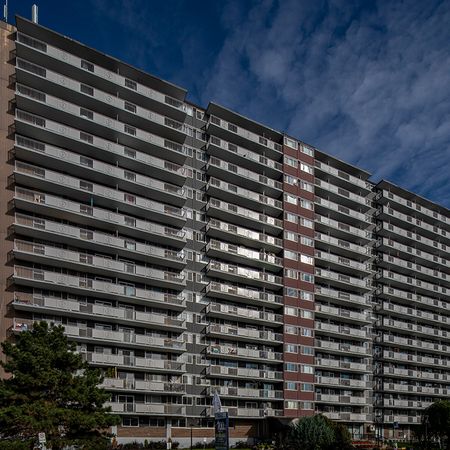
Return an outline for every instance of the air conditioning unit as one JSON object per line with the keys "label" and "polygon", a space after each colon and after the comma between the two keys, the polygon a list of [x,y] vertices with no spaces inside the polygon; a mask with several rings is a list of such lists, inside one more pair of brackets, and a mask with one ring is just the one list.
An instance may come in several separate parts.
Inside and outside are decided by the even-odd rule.
{"label": "air conditioning unit", "polygon": [[373,425],[369,425],[368,427],[368,431],[370,432],[374,432],[375,430],[375,426]]}

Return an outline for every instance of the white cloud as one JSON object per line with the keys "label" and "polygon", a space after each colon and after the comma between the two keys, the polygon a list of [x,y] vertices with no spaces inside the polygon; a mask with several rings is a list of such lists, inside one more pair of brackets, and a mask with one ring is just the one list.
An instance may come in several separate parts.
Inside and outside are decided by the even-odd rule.
{"label": "white cloud", "polygon": [[359,165],[373,173],[375,178],[384,177],[443,204],[450,206],[450,179],[448,175],[450,158],[450,92],[448,88],[450,61],[448,46],[450,39],[450,7],[444,2],[379,2],[363,11],[358,10],[359,4],[345,1],[313,2],[292,0],[280,2],[265,1],[257,3],[245,15],[231,7],[225,8],[223,22],[227,24],[228,35],[208,74],[202,101],[213,100],[278,129],[285,130],[327,152]]}

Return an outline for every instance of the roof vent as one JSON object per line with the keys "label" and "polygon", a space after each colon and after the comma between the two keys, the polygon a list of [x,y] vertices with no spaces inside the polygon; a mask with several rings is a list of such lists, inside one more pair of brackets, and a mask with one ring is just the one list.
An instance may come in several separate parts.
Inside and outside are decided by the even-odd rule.
{"label": "roof vent", "polygon": [[32,7],[32,22],[34,23],[38,23],[38,6],[35,4],[33,4]]}

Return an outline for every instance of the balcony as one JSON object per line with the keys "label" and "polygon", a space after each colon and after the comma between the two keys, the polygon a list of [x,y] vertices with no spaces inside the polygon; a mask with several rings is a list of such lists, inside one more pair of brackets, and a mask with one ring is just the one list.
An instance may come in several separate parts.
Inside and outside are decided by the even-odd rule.
{"label": "balcony", "polygon": [[175,317],[171,317],[165,314],[150,313],[143,311],[135,310],[89,303],[83,303],[73,300],[55,297],[33,297],[29,299],[22,298],[20,294],[16,294],[16,297],[12,303],[14,309],[19,310],[28,311],[40,314],[56,314],[69,317],[74,317],[82,319],[106,320],[110,323],[124,323],[137,325],[154,329],[158,329],[176,332],[181,332],[186,328],[185,321]]}
{"label": "balcony", "polygon": [[351,388],[354,389],[360,389],[369,390],[372,388],[371,384],[367,382],[362,379],[354,379],[335,377],[316,376],[315,381],[316,385],[325,386],[330,386],[341,387],[345,389]]}
{"label": "balcony", "polygon": [[367,340],[371,338],[366,330],[362,330],[358,328],[354,328],[347,326],[333,324],[329,323],[321,322],[316,320],[315,325],[316,335],[318,332],[329,333],[335,335],[346,335],[351,337],[356,338]]}
{"label": "balcony", "polygon": [[[105,345],[119,345],[123,347],[139,348],[142,347],[150,349],[159,350],[166,352],[173,352],[182,353],[186,351],[186,345],[184,341],[170,338],[155,337],[150,335],[146,335],[117,331],[92,328],[85,328],[69,325],[63,325],[66,336],[71,339],[89,342],[95,344],[102,343]],[[32,320],[20,319],[14,318],[13,331],[19,332],[24,330],[24,323],[30,328],[33,322]]]}
{"label": "balcony", "polygon": [[34,189],[48,190],[52,192],[57,192],[62,195],[70,197],[81,202],[95,204],[99,206],[111,209],[116,209],[127,214],[132,214],[147,218],[152,218],[175,226],[182,227],[186,221],[185,212],[183,209],[171,206],[131,194],[98,184],[89,182],[57,172],[20,162],[16,162],[14,173],[14,177],[16,182]]}
{"label": "balcony", "polygon": [[415,335],[420,334],[425,334],[428,338],[443,339],[450,339],[450,331],[448,332],[445,330],[419,325],[415,323],[407,322],[399,320],[394,320],[390,318],[384,317],[381,322],[380,320],[378,326],[386,327],[387,328],[391,328],[402,331],[409,331]]}
{"label": "balcony", "polygon": [[370,424],[373,420],[372,416],[369,414],[352,413],[333,411],[320,411],[320,413],[332,420],[350,422],[364,423],[369,422]]}
{"label": "balcony", "polygon": [[[395,422],[401,424],[420,424],[421,422],[421,415],[418,416],[414,415],[385,415],[384,418],[384,422],[387,423],[393,423]],[[411,414],[415,414],[415,412],[413,413]]]}
{"label": "balcony", "polygon": [[[250,408],[223,407],[221,411],[228,412],[229,417],[248,418],[253,418],[280,417],[284,417],[284,410],[280,409],[264,408],[265,409],[254,408],[256,409]],[[213,409],[208,407],[207,412],[208,417],[214,417]]]}
{"label": "balcony", "polygon": [[433,298],[422,296],[422,295],[393,288],[389,286],[383,286],[377,290],[377,295],[383,298],[399,300],[405,300],[408,305],[412,302],[424,307],[427,306],[431,307],[434,310],[438,309],[445,313],[450,314],[450,303],[440,300]]}
{"label": "balcony", "polygon": [[391,315],[398,315],[408,319],[413,319],[422,322],[430,322],[435,325],[439,325],[443,324],[445,325],[450,324],[450,316],[439,314],[434,313],[436,312],[430,312],[419,309],[407,307],[399,305],[386,302],[383,302],[381,305],[380,312],[384,312],[395,313]]}
{"label": "balcony", "polygon": [[[87,162],[92,161],[92,168],[96,167],[101,177],[104,170],[113,172],[112,165],[103,163],[99,160],[94,161],[89,157],[93,154],[86,141],[80,139],[80,132],[72,128],[67,128],[65,135],[71,136],[75,142],[73,146],[76,150],[75,152],[25,137],[17,134],[14,151],[17,158],[28,161],[32,163],[39,164],[45,161],[45,165],[53,169],[70,168],[70,170],[88,174],[91,169]],[[186,179],[186,172],[183,166],[110,142],[93,135],[92,143],[97,145],[96,158],[104,159],[108,161],[117,161],[119,167],[139,173],[151,171],[152,175],[162,180],[183,186]],[[57,128],[57,124],[47,120],[44,127],[54,132],[61,132]],[[85,146],[89,147],[83,152]],[[115,171],[117,166],[113,166]]]}
{"label": "balcony", "polygon": [[260,389],[255,389],[238,387],[224,386],[212,386],[208,388],[208,394],[213,395],[217,391],[219,395],[225,397],[246,398],[258,400],[284,400],[284,394],[282,390]]}
{"label": "balcony", "polygon": [[241,186],[245,188],[277,198],[281,196],[283,192],[283,183],[272,179],[266,176],[241,167],[218,158],[211,156],[206,169],[209,176],[224,179],[235,185]]}
{"label": "balcony", "polygon": [[364,247],[364,244],[372,240],[372,232],[335,220],[329,218],[315,213],[315,229],[323,234],[327,235],[329,234],[334,236],[339,239],[354,241],[356,241],[358,245]]}
{"label": "balcony", "polygon": [[435,357],[423,356],[411,353],[406,353],[391,351],[383,350],[383,358],[386,359],[393,360],[397,362],[402,362],[404,361],[414,365],[421,365],[430,366],[438,368],[443,367],[448,367],[450,370],[450,360],[442,359]]}
{"label": "balcony", "polygon": [[211,365],[206,368],[206,375],[212,378],[219,378],[223,377],[228,378],[242,378],[259,379],[271,381],[283,382],[283,372],[281,371],[260,370],[256,369],[249,369],[241,367],[229,367],[217,365]]}
{"label": "balcony", "polygon": [[270,330],[263,330],[244,328],[228,325],[211,324],[206,329],[206,334],[209,335],[218,337],[229,340],[235,340],[251,342],[261,342],[270,343],[273,345],[277,344],[281,345],[283,341],[283,335],[279,333],[275,333]]}
{"label": "balcony", "polygon": [[111,90],[115,92],[120,91],[123,96],[134,99],[134,96],[140,104],[147,105],[156,111],[176,117],[181,121],[185,118],[187,109],[185,104],[181,101],[177,99],[137,82],[135,82],[135,90],[126,87],[125,77],[114,71],[111,71],[94,64],[94,72],[88,72],[80,68],[82,59],[59,48],[46,44],[46,51],[44,52],[30,46],[20,38],[21,32],[16,41],[17,55],[38,64],[43,64],[50,69],[54,69],[57,73],[86,80],[90,85],[103,87],[106,86]]}
{"label": "balcony", "polygon": [[442,295],[445,299],[445,297],[450,298],[450,292],[444,287],[440,285],[434,284],[419,280],[417,278],[408,276],[404,276],[397,273],[386,270],[379,270],[377,274],[375,274],[375,278],[388,284],[393,287],[398,287],[402,288],[413,289],[417,292],[424,293],[422,294],[426,295],[432,292],[436,295]]}
{"label": "balcony", "polygon": [[418,204],[418,203],[399,196],[387,190],[384,189],[379,191],[376,199],[381,203],[389,205],[395,202],[395,208],[407,215],[411,215],[416,217],[420,217],[424,220],[434,222],[439,221],[439,228],[450,230],[450,218],[443,215],[435,211]]}
{"label": "balcony", "polygon": [[366,296],[353,294],[317,285],[315,287],[315,296],[320,299],[329,301],[331,298],[333,301],[333,303],[356,306],[358,307],[365,308],[363,307],[370,308],[372,305],[370,299]]}
{"label": "balcony", "polygon": [[118,276],[123,279],[144,283],[149,282],[154,286],[164,287],[177,290],[181,290],[187,285],[183,273],[176,273],[139,265],[132,262],[126,262],[110,258],[63,249],[57,247],[29,242],[15,239],[14,244],[13,255],[21,260],[25,260],[33,263],[42,264],[55,265],[59,268],[64,268],[114,277]]}
{"label": "balcony", "polygon": [[206,309],[206,314],[212,317],[219,317],[228,320],[232,319],[252,323],[260,323],[265,325],[270,324],[273,326],[279,325],[280,327],[283,323],[283,315],[279,314],[275,314],[271,312],[263,311],[241,307],[237,307],[232,305],[227,305],[215,303],[210,303]]}
{"label": "balcony", "polygon": [[122,301],[132,301],[138,304],[150,306],[163,307],[169,309],[184,309],[185,305],[185,299],[180,295],[175,295],[153,290],[137,288],[133,286],[118,284],[101,280],[97,280],[64,274],[62,273],[39,269],[34,269],[26,267],[14,266],[14,274],[9,280],[21,285],[25,285],[39,289],[43,289],[56,290],[75,294],[93,296],[100,298],[112,298]]}
{"label": "balcony", "polygon": [[271,271],[278,272],[283,269],[283,259],[265,252],[261,252],[247,248],[211,239],[207,245],[206,252],[209,257],[214,257],[230,261],[235,263],[247,265],[269,270]]}
{"label": "balcony", "polygon": [[361,256],[368,258],[372,257],[372,251],[370,247],[359,245],[340,239],[331,236],[323,233],[316,232],[315,234],[316,244],[317,248],[326,250],[330,247],[335,247],[337,253],[345,257],[361,258]]}
{"label": "balcony", "polygon": [[141,414],[145,415],[147,414],[152,415],[157,415],[180,416],[184,417],[186,414],[186,407],[184,406],[172,404],[155,404],[133,403],[106,402],[105,405],[106,407],[110,407],[113,413],[126,413]]}
{"label": "balcony", "polygon": [[369,192],[372,190],[371,184],[359,178],[337,169],[325,163],[315,160],[315,169],[317,169],[317,176],[319,176],[321,172],[334,177],[336,184],[341,184],[345,187],[349,187],[358,186],[359,188]]}
{"label": "balcony", "polygon": [[365,397],[359,396],[349,396],[339,395],[319,394],[315,394],[315,402],[328,403],[336,403],[356,405],[369,405],[369,399]]}
{"label": "balcony", "polygon": [[224,279],[229,281],[233,281],[261,287],[266,287],[270,289],[281,289],[283,282],[283,278],[280,276],[276,276],[272,274],[248,268],[230,264],[218,262],[213,260],[206,267],[208,275]]}
{"label": "balcony", "polygon": [[329,268],[333,268],[341,272],[349,274],[354,274],[362,276],[367,276],[371,271],[371,265],[367,263],[362,263],[355,260],[331,253],[317,250],[315,251],[316,265],[321,265],[320,262],[324,265]]}
{"label": "balcony", "polygon": [[[335,201],[351,208],[363,208],[366,212],[372,208],[372,201],[368,198],[364,196],[356,194],[346,189],[337,186],[329,182],[321,180],[316,177],[314,182],[315,186],[315,193],[321,197],[331,197]],[[319,193],[322,192],[322,195]]]}
{"label": "balcony", "polygon": [[398,376],[404,378],[414,378],[415,380],[420,379],[424,381],[427,380],[445,381],[450,381],[450,374],[441,373],[428,371],[423,371],[393,367],[383,367],[383,373],[392,377]]}
{"label": "balcony", "polygon": [[[104,163],[72,152],[48,145],[42,144],[44,147],[42,151],[38,151],[24,150],[21,146],[21,151],[14,153],[22,155],[29,161],[43,165],[47,168],[72,174],[75,177],[87,180],[101,183],[111,188],[117,189],[141,195],[166,202],[177,206],[181,206],[185,203],[186,197],[185,191],[182,187],[162,181],[134,172],[129,171],[115,165]],[[40,146],[38,142],[29,140],[16,135],[16,141],[28,141],[32,142],[34,146]]]}
{"label": "balcony", "polygon": [[283,202],[254,191],[249,190],[221,180],[216,178],[210,177],[206,189],[207,194],[213,197],[232,202],[234,204],[244,207],[248,206],[254,210],[266,214],[278,216],[282,213],[283,206]]}
{"label": "balcony", "polygon": [[135,371],[157,372],[178,373],[185,373],[185,364],[181,362],[170,360],[138,357],[104,353],[89,352],[81,353],[81,354],[86,361],[95,366],[109,366],[116,367],[131,368]]}
{"label": "balcony", "polygon": [[371,365],[362,363],[341,361],[340,360],[321,358],[316,357],[316,367],[321,368],[327,368],[333,370],[355,371],[369,373],[372,369]]}
{"label": "balcony", "polygon": [[126,235],[135,236],[144,240],[151,240],[152,242],[179,247],[184,247],[186,241],[184,231],[158,224],[148,221],[116,213],[106,209],[95,207],[65,199],[57,196],[42,193],[37,191],[16,187],[13,206],[32,213],[38,213],[51,216],[63,220],[70,220],[85,225],[107,229],[112,232],[117,231]]}
{"label": "balcony", "polygon": [[450,261],[428,252],[420,250],[412,246],[399,243],[387,237],[382,237],[375,243],[375,247],[386,253],[396,254],[403,259],[424,265],[433,268],[437,268],[443,272],[448,272],[450,269]]}
{"label": "balcony", "polygon": [[347,322],[356,322],[371,323],[372,321],[368,313],[364,312],[352,311],[344,308],[340,308],[332,306],[321,304],[316,302],[315,307],[316,317],[330,317]]}
{"label": "balcony", "polygon": [[210,136],[210,139],[207,145],[207,153],[218,158],[222,158],[236,165],[250,169],[276,179],[281,177],[283,170],[283,164],[261,155],[257,153],[218,138],[215,136]]}
{"label": "balcony", "polygon": [[232,142],[255,151],[276,160],[280,158],[283,150],[281,144],[271,141],[271,140],[242,128],[232,123],[226,121],[215,116],[211,115],[208,123],[207,124],[207,132],[218,137]]}
{"label": "balcony", "polygon": [[184,384],[152,381],[136,380],[128,380],[117,378],[105,378],[100,386],[100,387],[110,391],[110,390],[129,391],[134,392],[145,391],[146,393],[150,393],[170,395],[185,395],[186,391],[186,387]]}
{"label": "balcony", "polygon": [[354,224],[356,220],[363,224],[364,224],[368,227],[372,224],[373,220],[372,216],[368,214],[362,213],[328,200],[320,198],[317,196],[315,196],[315,208],[318,214],[328,216],[335,220],[340,221],[348,221],[349,224]]}
{"label": "balcony", "polygon": [[[363,346],[337,342],[320,339],[319,337],[316,337],[315,342],[315,348],[326,351],[330,353],[338,353],[336,354],[344,353],[348,353],[367,357],[371,357],[372,355],[370,346]],[[346,336],[341,336],[344,338]]]}
{"label": "balcony", "polygon": [[119,237],[113,234],[108,234],[97,231],[93,231],[69,225],[59,222],[34,217],[16,213],[13,227],[13,231],[21,235],[24,235],[32,238],[71,245],[78,248],[82,248],[107,253],[113,252],[120,257],[132,259],[161,265],[174,268],[181,269],[186,265],[186,260],[183,252],[168,249],[134,241],[133,239]]}
{"label": "balcony", "polygon": [[[98,135],[105,139],[123,144],[151,154],[160,158],[162,149],[167,146],[163,143],[167,141],[169,145],[164,157],[178,164],[183,164],[186,158],[185,150],[182,145],[187,137],[182,124],[172,119],[165,118],[162,126],[174,142],[165,138],[96,112],[88,110],[89,117],[80,113],[80,106],[26,87],[18,85],[15,98],[18,109],[47,118],[52,121],[62,121],[62,126],[71,125],[83,132]],[[32,138],[41,139],[43,130],[35,129]],[[57,142],[52,142],[58,146]]]}
{"label": "balcony", "polygon": [[378,340],[379,342],[383,342],[387,344],[395,344],[396,347],[402,346],[407,347],[413,347],[417,350],[421,350],[426,351],[432,353],[438,353],[447,352],[450,348],[450,346],[438,344],[438,343],[429,342],[422,340],[412,339],[411,336],[406,337],[384,333]]}
{"label": "balcony", "polygon": [[[108,92],[98,89],[94,89],[88,94],[84,92],[80,89],[80,82],[71,78],[42,67],[30,66],[31,64],[19,58],[16,61],[16,71],[17,81],[33,87],[43,92],[54,94],[62,101],[73,100],[77,103],[81,103],[95,110],[104,112],[111,117],[121,117],[135,126],[139,126],[151,132],[179,141],[184,142],[186,135],[185,126],[181,123],[142,106],[133,104],[133,107],[128,106],[129,102],[118,96],[113,96]],[[175,128],[165,123],[169,120],[180,125]]]}
{"label": "balcony", "polygon": [[448,256],[445,244],[425,237],[412,231],[396,226],[391,223],[383,222],[376,229],[377,233],[381,236],[400,242],[408,246],[412,245],[419,250],[431,253],[441,258],[447,258]]}
{"label": "balcony", "polygon": [[422,386],[418,386],[409,384],[389,383],[383,383],[383,387],[384,391],[388,391],[397,392],[418,394],[431,395],[447,396],[450,392],[450,391],[444,388],[437,388]]}
{"label": "balcony", "polygon": [[210,282],[206,288],[206,292],[208,296],[216,298],[221,298],[232,301],[243,302],[246,304],[250,304],[271,307],[273,308],[282,306],[283,302],[283,297],[279,295],[275,295],[274,293],[235,286],[224,283],[214,282]]}
{"label": "balcony", "polygon": [[279,252],[283,246],[283,240],[267,234],[258,232],[214,219],[209,219],[207,226],[206,232],[209,236],[222,239],[226,236],[227,240],[240,244],[245,244],[268,251]]}
{"label": "balcony", "polygon": [[211,345],[206,348],[206,353],[212,357],[222,358],[226,359],[255,360],[266,364],[271,363],[279,363],[283,362],[283,355],[284,354],[267,350],[260,350],[222,345]]}
{"label": "balcony", "polygon": [[283,221],[267,215],[245,208],[213,198],[212,197],[207,205],[207,215],[226,221],[229,221],[238,225],[247,226],[256,230],[277,235],[281,233],[283,226]]}
{"label": "balcony", "polygon": [[336,286],[345,289],[350,289],[362,292],[369,292],[372,288],[371,280],[369,278],[361,279],[353,277],[332,271],[316,268],[315,271],[315,275],[317,280],[323,280],[328,283],[331,283]]}
{"label": "balcony", "polygon": [[439,241],[450,245],[450,233],[448,233],[444,230],[436,226],[427,223],[421,220],[406,214],[404,214],[386,205],[382,205],[378,210],[376,214],[379,219],[384,220],[405,229],[414,231],[419,230],[420,235],[432,240],[436,240],[439,236]]}
{"label": "balcony", "polygon": [[423,266],[388,254],[383,254],[379,264],[383,267],[394,270],[404,275],[416,277],[430,282],[440,284],[450,288],[450,276],[434,268],[432,269]]}

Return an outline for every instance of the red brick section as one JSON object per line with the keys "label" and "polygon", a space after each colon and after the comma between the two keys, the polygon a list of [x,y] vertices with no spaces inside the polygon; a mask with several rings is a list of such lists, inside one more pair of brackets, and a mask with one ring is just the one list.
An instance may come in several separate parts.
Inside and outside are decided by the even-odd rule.
{"label": "red brick section", "polygon": [[[312,415],[314,410],[301,408],[301,402],[314,402],[314,392],[302,391],[302,383],[314,383],[314,374],[302,373],[301,366],[305,365],[314,366],[314,356],[302,354],[301,346],[314,347],[313,330],[312,337],[301,336],[300,330],[302,327],[314,330],[314,319],[301,318],[300,314],[296,316],[286,315],[284,312],[284,324],[298,327],[299,331],[296,335],[284,333],[284,379],[285,383],[284,388],[284,416],[292,418]],[[306,181],[313,185],[314,181],[314,176],[300,169],[300,160],[314,168],[314,158],[301,152],[299,143],[297,150],[288,146],[283,146],[283,152],[285,156],[293,158],[299,161],[297,168],[284,164],[284,174]],[[284,291],[284,306],[314,311],[314,302],[288,296]],[[302,207],[299,203],[295,205],[284,201],[284,213],[289,212],[314,221],[314,211]],[[299,181],[296,185],[289,184],[284,180],[284,192],[314,202],[314,194],[301,189]],[[284,229],[314,239],[314,230],[303,226],[300,222],[296,224],[284,219]],[[307,255],[314,256],[314,248],[301,243],[284,239],[284,248],[290,250]],[[314,274],[314,266],[290,259],[284,258],[284,268]],[[284,286],[314,293],[314,284],[290,278],[284,276]],[[286,371],[286,366],[288,362],[298,364],[298,372]],[[286,352],[286,344],[294,344],[298,346],[298,353]],[[289,381],[298,382],[296,390],[287,390],[285,385]],[[287,401],[294,401],[298,402],[299,407],[295,409],[287,408]]]}

